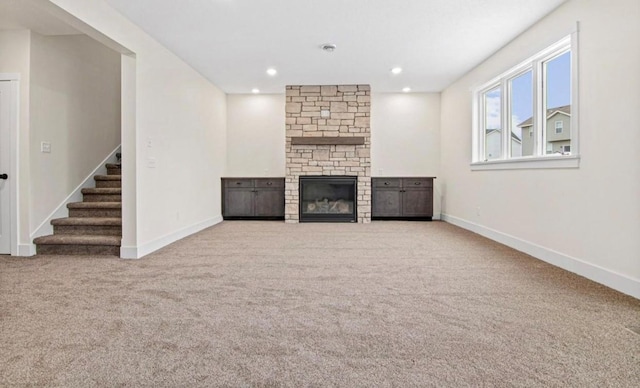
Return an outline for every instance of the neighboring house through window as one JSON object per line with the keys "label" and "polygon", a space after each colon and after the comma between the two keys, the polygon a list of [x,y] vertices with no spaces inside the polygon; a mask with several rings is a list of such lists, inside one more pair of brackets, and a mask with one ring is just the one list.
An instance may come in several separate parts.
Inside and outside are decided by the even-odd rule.
{"label": "neighboring house through window", "polygon": [[[567,154],[564,150],[564,146],[569,146],[571,142],[570,136],[571,118],[571,106],[567,105],[548,109],[546,115],[545,135],[546,143],[545,154]],[[530,137],[529,141],[523,141],[523,155],[533,155],[534,150],[533,142]],[[533,134],[532,122],[532,118],[529,118],[517,126],[524,130],[528,130],[530,134]],[[566,121],[567,131],[562,130]]]}

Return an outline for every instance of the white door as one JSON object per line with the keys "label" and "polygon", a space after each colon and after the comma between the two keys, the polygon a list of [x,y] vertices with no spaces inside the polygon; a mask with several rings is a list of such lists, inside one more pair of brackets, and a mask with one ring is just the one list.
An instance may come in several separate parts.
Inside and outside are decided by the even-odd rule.
{"label": "white door", "polygon": [[11,136],[10,130],[11,120],[10,82],[6,81],[0,81],[0,254],[10,254],[11,224],[11,218],[10,187],[12,177],[8,176],[10,168],[11,158],[10,154],[11,150],[11,146],[10,142]]}

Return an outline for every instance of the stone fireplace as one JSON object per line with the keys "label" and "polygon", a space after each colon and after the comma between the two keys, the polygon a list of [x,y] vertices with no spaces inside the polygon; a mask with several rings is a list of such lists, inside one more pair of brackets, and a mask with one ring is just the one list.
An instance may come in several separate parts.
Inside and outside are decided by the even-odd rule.
{"label": "stone fireplace", "polygon": [[[296,223],[300,221],[300,176],[318,177],[322,176],[329,177],[333,176],[354,177],[356,181],[355,218],[359,223],[368,223],[371,219],[370,99],[370,85],[304,85],[304,86],[286,86],[286,147],[285,222]],[[334,208],[344,210],[346,205],[334,199]],[[324,204],[319,202],[314,208],[323,208]]]}

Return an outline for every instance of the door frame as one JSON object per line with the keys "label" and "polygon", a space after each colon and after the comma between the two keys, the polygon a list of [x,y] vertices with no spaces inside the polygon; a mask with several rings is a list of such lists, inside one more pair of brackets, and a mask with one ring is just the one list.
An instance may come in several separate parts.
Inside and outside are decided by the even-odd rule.
{"label": "door frame", "polygon": [[8,169],[9,178],[7,182],[9,186],[10,194],[10,252],[11,256],[18,256],[19,228],[19,220],[18,216],[19,200],[18,192],[19,184],[18,164],[19,146],[19,98],[20,74],[14,73],[0,73],[0,82],[8,82],[10,91],[9,98],[10,109],[9,130],[10,156],[10,165]]}

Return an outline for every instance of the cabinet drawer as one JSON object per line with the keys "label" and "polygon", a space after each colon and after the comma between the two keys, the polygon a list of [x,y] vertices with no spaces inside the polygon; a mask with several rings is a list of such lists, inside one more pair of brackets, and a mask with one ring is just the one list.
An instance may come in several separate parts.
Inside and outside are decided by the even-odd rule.
{"label": "cabinet drawer", "polygon": [[432,179],[422,178],[405,178],[403,181],[403,188],[406,189],[414,188],[431,187],[433,186],[433,181]]}
{"label": "cabinet drawer", "polygon": [[225,187],[230,188],[248,188],[253,187],[253,180],[251,179],[236,179],[230,178],[232,179],[226,179],[224,180],[225,184]]}
{"label": "cabinet drawer", "polygon": [[263,178],[259,179],[256,179],[255,182],[256,182],[255,186],[259,188],[279,188],[284,187],[284,179],[280,178]]}
{"label": "cabinet drawer", "polygon": [[386,187],[393,188],[397,188],[401,187],[401,179],[399,178],[374,178],[373,181],[373,186],[375,187],[379,187],[383,188]]}

